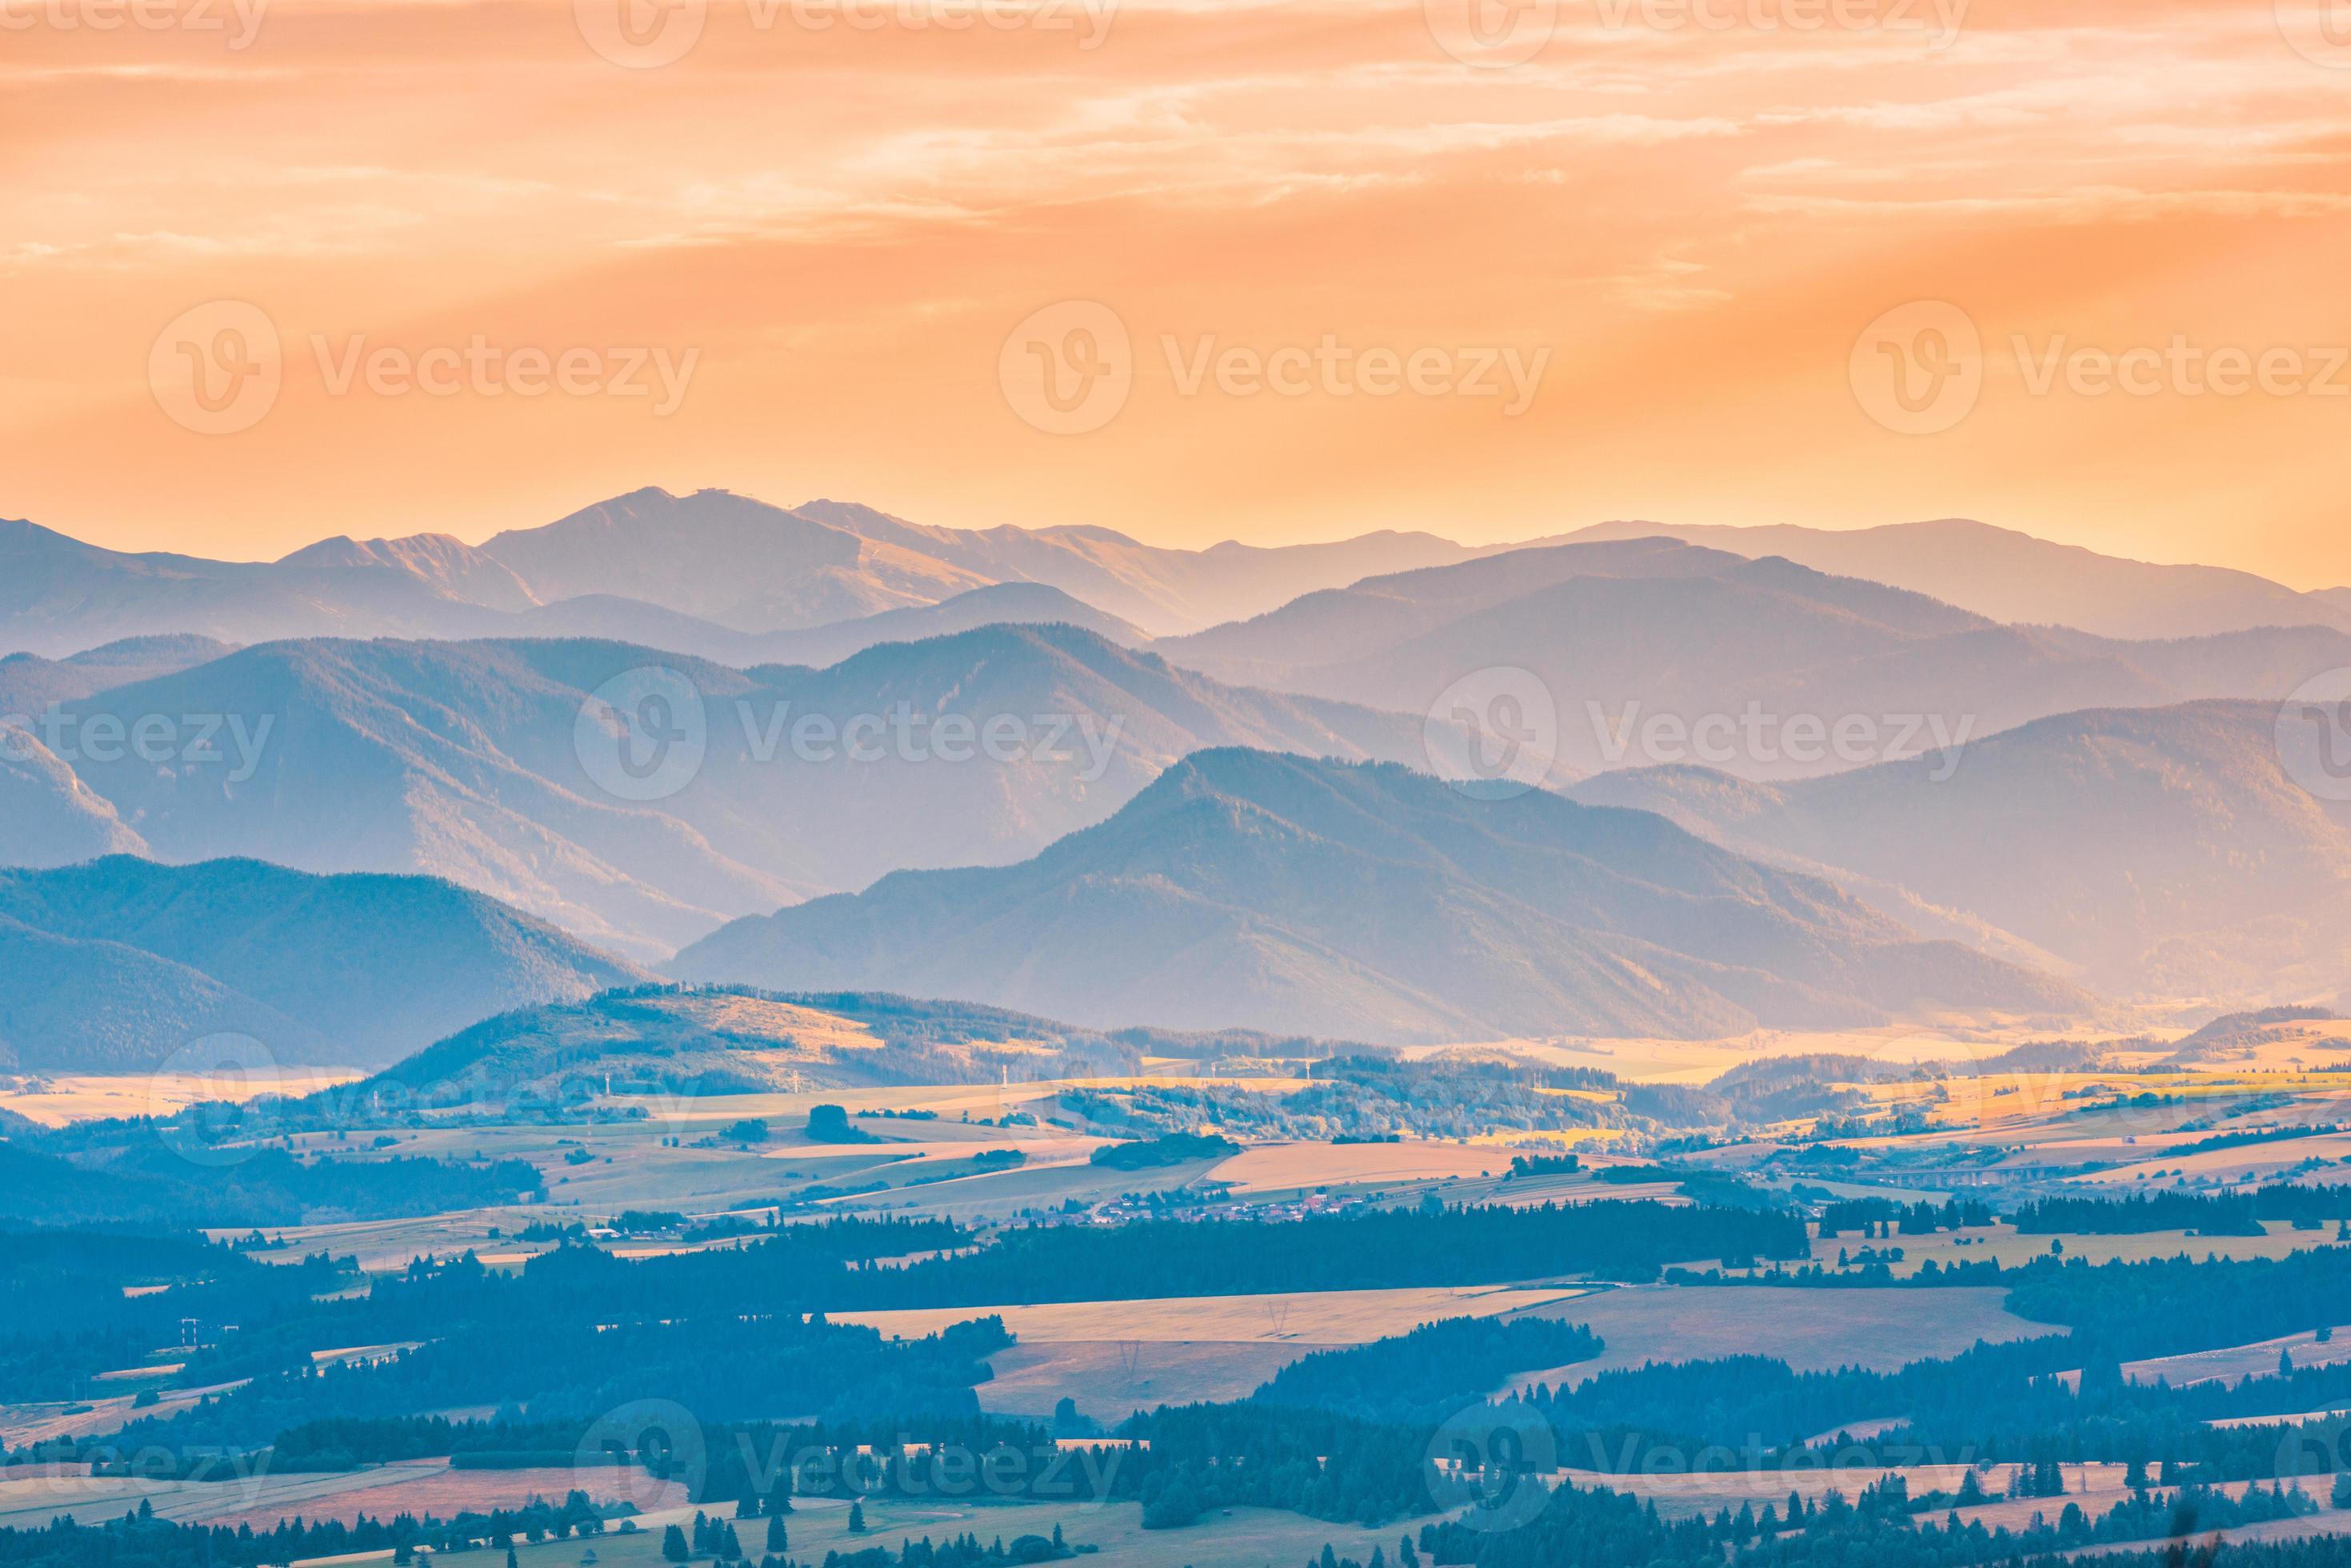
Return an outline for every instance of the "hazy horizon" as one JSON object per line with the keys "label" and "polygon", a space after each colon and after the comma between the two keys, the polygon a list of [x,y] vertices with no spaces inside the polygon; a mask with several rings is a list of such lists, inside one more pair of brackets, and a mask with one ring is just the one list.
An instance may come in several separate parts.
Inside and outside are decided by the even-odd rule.
{"label": "hazy horizon", "polygon": [[[733,492],[792,511],[823,501],[867,505],[913,524],[978,530],[1005,526],[1038,528],[1110,527],[1148,547],[1200,550],[1233,543],[1259,548],[1338,543],[1380,532],[1425,534],[1473,549],[1553,540],[1597,528],[1653,524],[1661,529],[1722,527],[1760,529],[1791,526],[1842,534],[1941,522],[1968,522],[2154,565],[2204,566],[2263,574],[2233,563],[2190,553],[2175,558],[2127,553],[1979,517],[1921,517],[1835,525],[1818,522],[1723,524],[1708,519],[1644,517],[1577,518],[1526,534],[1507,533],[1489,538],[1433,527],[1336,528],[1331,532],[1292,538],[1168,538],[1106,523],[1033,524],[979,521],[956,523],[893,510],[862,498],[820,491],[792,501],[747,491]],[[426,525],[389,534],[373,534],[349,528],[327,528],[273,553],[239,553],[234,549],[203,558],[241,564],[269,564],[312,544],[343,536],[359,541],[442,534],[476,547],[501,533],[541,528],[639,488],[659,488],[678,496],[730,486],[653,486],[588,498],[567,509],[463,530]],[[190,549],[110,539],[109,530],[77,528],[38,516],[19,518],[93,546],[129,553],[203,554]],[[2351,565],[2346,565],[2342,580],[2274,580],[2305,593],[2351,585]]]}
{"label": "hazy horizon", "polygon": [[[1104,525],[1159,544],[1284,543],[1397,528],[1489,543],[1618,517],[1845,528],[1957,515],[2128,558],[2235,566],[2304,589],[2351,581],[2342,505],[2351,305],[2333,279],[2351,235],[2337,50],[2315,5],[2128,6],[1853,0],[1812,31],[1782,0],[1619,0],[1509,9],[1498,53],[1463,47],[1453,4],[1288,7],[1072,0],[953,32],[925,9],[685,4],[690,48],[658,65],[597,34],[601,2],[406,7],[249,0],[217,29],[45,27],[12,33],[10,172],[0,264],[18,319],[0,387],[13,469],[0,509],[113,548],[266,559],[321,537],[445,532],[473,540],[643,485],[850,497],[929,524]],[[257,309],[282,342],[283,390],[252,428],[205,435],[172,422],[148,382],[181,318],[227,300]],[[648,370],[644,394],[372,392],[352,365],[380,347],[414,359],[479,341],[498,353],[649,350],[673,357],[673,397]],[[1060,434],[1022,414],[1003,382],[1026,322],[1058,344],[1083,308],[1107,308],[1129,340],[1120,407]],[[1927,434],[1860,389],[1886,313],[1947,305],[1980,338],[1980,383]],[[1345,356],[1437,354],[1425,395],[1308,371],[1290,393],[1219,376],[1220,357],[1314,353],[1327,340]],[[2225,354],[2290,357],[2292,376],[2221,393],[2201,366]],[[2165,359],[2144,392],[2071,375],[2083,354]]]}

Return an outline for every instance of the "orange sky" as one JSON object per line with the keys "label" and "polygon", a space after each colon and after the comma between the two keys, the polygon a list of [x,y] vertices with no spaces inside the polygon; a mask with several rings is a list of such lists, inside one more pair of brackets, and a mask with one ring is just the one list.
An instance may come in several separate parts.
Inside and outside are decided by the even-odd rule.
{"label": "orange sky", "polygon": [[[949,525],[1102,523],[1165,543],[1319,538],[1388,526],[1485,542],[1624,517],[1842,527],[1960,514],[2126,554],[2240,565],[2305,587],[2351,581],[2351,15],[2327,0],[1475,0],[1503,40],[1485,55],[1462,39],[1462,0],[987,0],[1005,26],[941,26],[935,0],[871,0],[861,27],[832,0],[728,0],[636,21],[701,28],[674,64],[630,69],[601,57],[621,0],[269,0],[256,19],[225,0],[0,0],[0,508],[114,547],[266,558],[320,536],[442,530],[477,539],[640,485],[725,486],[788,503],[823,494]],[[526,398],[475,377],[443,397],[335,383],[354,340],[414,355],[478,339],[500,350],[643,350],[692,368],[676,409],[592,390]],[[259,422],[225,434],[183,429],[151,382],[181,365],[166,324],[222,299],[253,305],[281,340],[284,382]],[[1980,393],[1949,429],[1901,434],[1873,417],[1871,322],[1921,299],[1955,305],[1981,336]],[[1016,324],[1072,299],[1105,306],[1132,343],[1124,401],[1100,428],[1055,434],[1023,419]],[[2272,388],[2194,394],[2167,368],[2135,393],[2067,385],[2071,350],[2167,349],[2273,355]],[[1421,357],[1426,392],[1306,373],[1288,393],[1219,386],[1217,354],[1313,348],[1328,338],[1351,356]],[[1463,395],[1451,384],[1486,359],[1542,368],[1531,401]],[[1036,341],[1071,348],[1054,312]]]}

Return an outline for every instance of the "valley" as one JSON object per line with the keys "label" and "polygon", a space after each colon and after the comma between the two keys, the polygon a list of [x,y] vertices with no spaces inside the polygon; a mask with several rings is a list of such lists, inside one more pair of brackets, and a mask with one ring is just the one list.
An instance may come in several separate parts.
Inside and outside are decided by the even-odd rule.
{"label": "valley", "polygon": [[[1870,538],[1608,529],[1491,549],[1399,534],[1289,550],[1155,551],[1109,534],[932,529],[852,506],[643,492],[484,543],[331,540],[265,569],[71,550],[21,528],[5,537],[47,589],[0,599],[0,1560],[52,1568],[37,1538],[177,1568],[394,1563],[487,1551],[535,1564],[997,1568],[1010,1562],[1733,1564],[1797,1568],[1856,1553],[1939,1567],[2158,1551],[2166,1541],[2325,1542],[2351,1507],[2343,1281],[2351,1264],[2351,821],[2326,788],[2328,736],[2283,698],[2351,648],[2339,604],[2230,574],[2048,556],[1997,529],[1932,524]],[[1793,756],[1807,715],[1862,752]],[[1655,756],[1672,735],[1732,756]]]}

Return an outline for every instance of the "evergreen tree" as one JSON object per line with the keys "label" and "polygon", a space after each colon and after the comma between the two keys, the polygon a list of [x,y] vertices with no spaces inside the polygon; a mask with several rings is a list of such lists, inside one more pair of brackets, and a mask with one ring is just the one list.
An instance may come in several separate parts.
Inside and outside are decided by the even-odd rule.
{"label": "evergreen tree", "polygon": [[789,1541],[785,1521],[779,1514],[771,1512],[768,1517],[765,1548],[767,1552],[779,1553],[789,1549]]}
{"label": "evergreen tree", "polygon": [[867,1527],[861,1501],[852,1500],[847,1524],[849,1533],[857,1534],[865,1532]]}
{"label": "evergreen tree", "polygon": [[692,1554],[685,1535],[678,1524],[673,1522],[665,1527],[662,1545],[662,1555],[666,1561],[675,1563],[682,1563],[689,1560]]}

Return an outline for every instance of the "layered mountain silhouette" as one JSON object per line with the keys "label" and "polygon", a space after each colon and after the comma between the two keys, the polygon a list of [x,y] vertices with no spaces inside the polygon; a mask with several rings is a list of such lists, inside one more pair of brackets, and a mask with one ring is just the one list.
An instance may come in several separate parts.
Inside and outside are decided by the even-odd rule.
{"label": "layered mountain silhouette", "polygon": [[1822,571],[1880,582],[1925,593],[2003,623],[2064,626],[2123,640],[2160,640],[2277,626],[2315,625],[2351,632],[2351,601],[2324,593],[2302,593],[2247,572],[2205,566],[2156,564],[2117,558],[1967,519],[1942,519],[1852,530],[1827,530],[1789,526],[1754,527],[1664,525],[1643,521],[1613,522],[1564,536],[1571,542],[1667,537],[1752,558],[1777,556]]}
{"label": "layered mountain silhouette", "polygon": [[[1238,1024],[1405,1040],[1520,1032],[1696,1033],[1794,1019],[1848,1021],[1940,1006],[2032,1010],[2080,999],[2053,975],[2116,995],[2250,1007],[2342,996],[2351,985],[2351,848],[2343,808],[2301,786],[2326,765],[2275,734],[2279,699],[2351,661],[2351,590],[2304,595],[2243,572],[2126,561],[1959,519],[1843,533],[1616,523],[1525,547],[1465,547],[1427,534],[1374,534],[1331,545],[1166,550],[1102,528],[935,528],[843,501],[780,507],[726,492],[642,490],[472,546],[444,535],[326,539],[269,564],[99,550],[29,523],[0,522],[0,863],[47,872],[109,856],[437,878],[617,954],[623,976],[695,943],[680,972],[789,988],[888,986],[1033,1008],[1085,1023]],[[25,970],[124,997],[114,1021],[16,1020],[109,1053],[211,1022],[333,1051],[312,1015],[185,952],[0,907],[0,941]],[[1547,797],[1477,800],[1367,763],[1429,764],[1424,717],[1531,738],[1579,803],[1651,809],[1713,843],[1649,839]],[[610,683],[663,670],[692,695],[694,766],[650,795],[611,770]],[[1541,696],[1548,734],[1528,734],[1529,711],[1462,688],[1499,670]],[[1019,754],[943,756],[938,735],[976,736],[998,720]],[[870,757],[848,756],[851,723],[870,724]]]}
{"label": "layered mountain silhouette", "polygon": [[0,1051],[21,1068],[80,1071],[152,1069],[198,1040],[226,1031],[251,1036],[281,1065],[392,1061],[491,1012],[579,998],[646,978],[644,972],[496,901],[444,882],[423,877],[312,876],[245,860],[172,867],[116,855],[63,870],[0,872]]}
{"label": "layered mountain silhouette", "polygon": [[227,645],[197,637],[134,638],[55,661],[23,653],[0,658],[0,866],[55,867],[116,853],[146,853],[141,836],[120,822],[110,803],[89,789],[43,739],[45,716],[55,707],[121,685],[178,671],[231,652]]}
{"label": "layered mountain silhouette", "polygon": [[2281,722],[2277,704],[2208,702],[2151,710],[2088,712],[2057,716],[1973,742],[1948,778],[1928,761],[1888,765],[1827,779],[1771,788],[1692,767],[1610,773],[1575,787],[1577,800],[1654,809],[1737,850],[1789,859],[1849,883],[1866,879],[2011,933],[2069,963],[2099,989],[2147,998],[2236,1000],[2341,997],[2351,985],[2351,806],[2326,797],[2344,760],[2322,758],[2318,727]]}
{"label": "layered mountain silhouette", "polygon": [[32,725],[50,705],[92,695],[100,691],[188,668],[234,651],[231,645],[196,636],[158,636],[119,641],[58,661],[22,653],[0,656],[0,724]]}
{"label": "layered mountain silhouette", "polygon": [[110,854],[145,854],[149,850],[142,838],[120,821],[111,803],[85,785],[70,767],[48,749],[33,731],[0,725],[0,865],[47,868],[75,863]]}
{"label": "layered mountain silhouette", "polygon": [[1700,1037],[1740,1033],[1761,1025],[1835,1028],[1920,1009],[2070,1010],[2087,1000],[2072,987],[1949,942],[1925,942],[1825,883],[1734,856],[1652,813],[1583,807],[1543,790],[1483,800],[1405,767],[1344,764],[1232,747],[1187,757],[1113,818],[1012,867],[895,873],[869,889],[735,923],[680,954],[670,967],[681,977],[789,988],[878,988],[962,997],[1092,1023],[1142,1017],[1176,1028],[1249,1027],[1403,1042],[1541,1034]]}
{"label": "layered mountain silhouette", "polygon": [[374,1092],[399,1093],[402,1104],[460,1103],[484,1091],[549,1103],[578,1103],[590,1092],[739,1093],[883,1083],[998,1082],[1008,1071],[1025,1078],[1131,1075],[1147,1057],[1291,1057],[1362,1049],[1346,1042],[1232,1031],[1196,1035],[1139,1025],[1104,1032],[977,1004],[856,993],[780,995],[726,986],[650,986],[611,990],[578,1001],[517,1009],[461,1031],[357,1084],[327,1092],[337,1104],[363,1103]]}
{"label": "layered mountain silhouette", "polygon": [[[939,605],[977,591],[1014,584],[1068,595],[1049,618],[1091,623],[1109,636],[1127,623],[1150,635],[1189,631],[1270,609],[1301,592],[1401,568],[1466,559],[1475,551],[1433,536],[1379,533],[1333,544],[1261,549],[1228,543],[1207,550],[1163,549],[1102,528],[955,530],[920,527],[859,506],[821,501],[789,509],[716,489],[682,497],[644,488],[542,526],[505,531],[478,547],[436,533],[395,539],[327,538],[268,564],[104,550],[26,521],[0,521],[0,647],[57,657],[122,638],[172,632],[243,643],[323,636],[434,639],[577,635],[630,640],[726,663],[799,662],[848,652],[841,623]],[[820,649],[760,644],[760,637],[821,627],[835,629]],[[982,601],[993,620],[1045,619],[1032,595],[1024,612],[1004,613],[1019,601]],[[853,646],[904,637],[904,625],[878,627]],[[928,630],[976,624],[970,608]]]}
{"label": "layered mountain silhouette", "polygon": [[1201,551],[1148,547],[1111,529],[1097,528],[956,529],[916,525],[855,504],[818,499],[797,509],[799,514],[872,541],[920,551],[995,580],[1046,582],[1163,636],[1259,614],[1314,589],[1351,582],[1363,577],[1468,559],[1479,551],[1429,534],[1381,531],[1332,543],[1259,548],[1228,540]]}
{"label": "layered mountain silhouette", "polygon": [[[420,872],[475,888],[641,960],[661,957],[734,916],[868,883],[893,868],[1015,860],[1111,813],[1186,752],[1232,743],[1362,758],[1419,758],[1423,724],[1353,706],[1231,688],[1074,627],[990,625],[946,637],[873,647],[825,670],[765,666],[747,672],[609,642],[299,642],[262,644],[185,671],[63,705],[62,747],[110,719],[119,734],[152,714],[185,746],[183,716],[221,716],[207,760],[158,762],[127,747],[82,744],[69,772],[0,781],[29,798],[47,785],[47,814],[88,817],[76,848],[134,848],[103,837],[118,827],[168,861],[247,856],[315,872]],[[692,688],[704,743],[699,768],[662,799],[637,799],[581,751],[581,717],[604,683],[645,667],[666,669]],[[875,734],[852,736],[862,716]]]}
{"label": "layered mountain silhouette", "polygon": [[[788,508],[716,489],[679,496],[651,487],[601,502],[549,524],[506,530],[478,547],[434,532],[391,539],[327,538],[267,564],[103,550],[26,521],[0,522],[0,647],[59,656],[126,637],[189,632],[235,643],[322,636],[434,638],[593,636],[642,643],[725,663],[825,662],[816,652],[762,645],[759,639],[941,604],[986,588],[1017,585],[1060,591],[1079,605],[992,619],[1086,621],[1092,612],[1152,636],[1184,635],[1271,612],[1305,593],[1525,548],[1462,545],[1426,533],[1374,533],[1331,543],[1263,549],[1228,541],[1203,550],[1155,548],[1104,528],[957,529],[921,525],[849,502],[818,500]],[[2304,594],[2244,572],[2124,560],[1976,523],[1951,520],[1852,531],[1609,523],[1537,545],[1674,538],[1749,559],[1779,557],[1826,573],[1907,589],[2001,623],[2060,626],[2128,641],[2193,637],[2275,625],[2351,630],[2344,595]],[[830,658],[905,633],[883,627],[825,643]]]}
{"label": "layered mountain silhouette", "polygon": [[1925,754],[2053,714],[2102,706],[2158,706],[2200,696],[2284,696],[2314,674],[2351,663],[2351,634],[2317,626],[2243,631],[2168,642],[2124,643],[2066,629],[2007,626],[1908,590],[1663,538],[1537,547],[1317,591],[1265,616],[1155,644],[1172,659],[1228,680],[1406,710],[1428,709],[1462,678],[1496,667],[1525,672],[1555,712],[1558,767],[1571,776],[1617,767],[1698,762],[1759,780],[1825,775],[1878,760]]}

